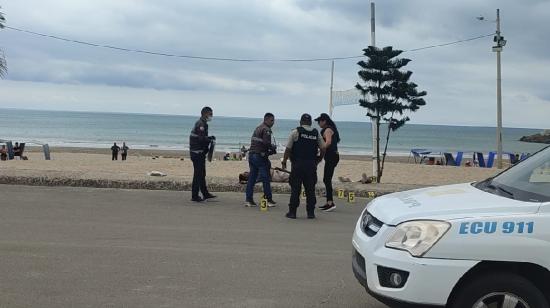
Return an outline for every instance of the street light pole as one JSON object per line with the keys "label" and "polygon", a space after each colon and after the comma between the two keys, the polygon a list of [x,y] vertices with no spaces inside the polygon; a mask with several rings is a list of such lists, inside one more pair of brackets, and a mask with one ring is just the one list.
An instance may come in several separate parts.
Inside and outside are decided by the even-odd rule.
{"label": "street light pole", "polygon": [[[379,120],[377,116],[376,118],[371,118],[372,135],[373,145],[373,153],[372,157],[373,165],[373,177],[375,177],[377,183],[379,180],[379,161],[378,136],[378,122]],[[376,47],[375,32],[375,3],[371,1],[371,46]]]}
{"label": "street light pole", "polygon": [[492,48],[493,52],[496,52],[497,58],[497,168],[501,169],[503,168],[502,153],[503,155],[502,142],[502,108],[501,85],[501,52],[506,42],[500,34],[500,18],[499,9],[497,9],[496,30],[494,40],[497,44]]}

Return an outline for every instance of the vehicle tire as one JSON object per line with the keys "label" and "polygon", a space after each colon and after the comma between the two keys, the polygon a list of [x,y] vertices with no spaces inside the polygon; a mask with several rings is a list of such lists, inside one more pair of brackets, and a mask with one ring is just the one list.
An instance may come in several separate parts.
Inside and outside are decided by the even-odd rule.
{"label": "vehicle tire", "polygon": [[[453,298],[451,303],[447,306],[451,308],[473,308],[492,307],[499,308],[503,307],[520,308],[549,308],[548,302],[544,295],[535,285],[525,278],[516,274],[501,272],[489,272],[477,276],[473,279],[464,283]],[[502,304],[507,300],[507,305]]]}

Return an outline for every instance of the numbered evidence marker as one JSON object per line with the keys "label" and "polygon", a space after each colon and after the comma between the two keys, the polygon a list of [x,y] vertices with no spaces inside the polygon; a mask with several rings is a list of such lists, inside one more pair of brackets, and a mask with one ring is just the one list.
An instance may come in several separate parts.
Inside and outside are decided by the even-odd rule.
{"label": "numbered evidence marker", "polygon": [[376,196],[376,192],[372,191],[369,191],[367,194],[368,198],[375,198]]}
{"label": "numbered evidence marker", "polygon": [[355,193],[353,192],[348,192],[348,202],[351,203],[355,203]]}
{"label": "numbered evidence marker", "polygon": [[301,197],[303,199],[307,198],[306,197],[306,191],[303,189],[302,188]]}
{"label": "numbered evidence marker", "polygon": [[344,189],[338,189],[337,194],[339,199],[343,199],[344,197]]}
{"label": "numbered evidence marker", "polygon": [[260,199],[260,210],[265,212],[266,211],[268,210],[268,202],[266,198],[264,197]]}

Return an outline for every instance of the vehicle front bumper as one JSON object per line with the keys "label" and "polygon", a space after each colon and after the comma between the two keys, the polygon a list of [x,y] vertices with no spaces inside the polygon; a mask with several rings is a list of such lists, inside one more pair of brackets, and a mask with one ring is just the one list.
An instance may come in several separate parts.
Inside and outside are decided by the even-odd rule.
{"label": "vehicle front bumper", "polygon": [[[385,247],[385,239],[392,233],[394,228],[384,225],[376,235],[368,237],[357,224],[353,237],[354,255],[352,265],[355,276],[358,280],[372,296],[384,303],[391,305],[398,303],[402,306],[406,304],[412,307],[441,307],[446,305],[449,296],[455,285],[464,274],[478,263],[478,261],[423,258],[412,257],[408,252]],[[409,273],[407,280],[403,286],[399,288],[384,287],[380,284],[378,272],[379,267],[395,269]]]}

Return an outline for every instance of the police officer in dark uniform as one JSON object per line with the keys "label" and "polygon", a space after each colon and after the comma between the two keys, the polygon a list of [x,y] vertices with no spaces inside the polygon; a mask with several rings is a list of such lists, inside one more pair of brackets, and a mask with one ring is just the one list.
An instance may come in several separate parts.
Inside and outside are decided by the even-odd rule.
{"label": "police officer in dark uniform", "polygon": [[300,126],[293,130],[289,137],[282,163],[282,165],[285,170],[287,161],[290,157],[291,163],[291,172],[289,181],[291,188],[291,193],[289,205],[289,211],[286,215],[287,218],[296,219],[296,211],[300,201],[300,195],[302,183],[305,189],[307,217],[309,219],[315,218],[315,206],[316,202],[315,189],[315,185],[317,181],[317,164],[323,159],[325,144],[319,133],[316,129],[311,127],[312,119],[308,113],[301,115]]}
{"label": "police officer in dark uniform", "polygon": [[272,193],[270,183],[270,174],[271,164],[269,160],[269,155],[275,154],[276,150],[276,145],[272,144],[272,132],[271,128],[274,124],[275,119],[273,113],[265,113],[263,122],[255,129],[251,138],[251,145],[249,151],[249,156],[248,160],[250,169],[247,185],[246,192],[245,206],[250,207],[257,206],[253,199],[254,186],[259,175],[263,185],[264,194],[267,200],[267,206],[272,207],[276,205],[276,203],[272,198]]}
{"label": "police officer in dark uniform", "polygon": [[[208,126],[207,122],[211,121],[214,113],[210,107],[204,107],[201,111],[201,117],[195,124],[190,135],[189,142],[190,154],[194,169],[192,185],[192,201],[199,202],[216,197],[208,192],[205,179],[206,175],[206,170],[205,166],[206,154],[208,153],[210,144],[216,138],[213,136],[208,136]],[[199,189],[203,195],[202,199],[199,195]]]}

